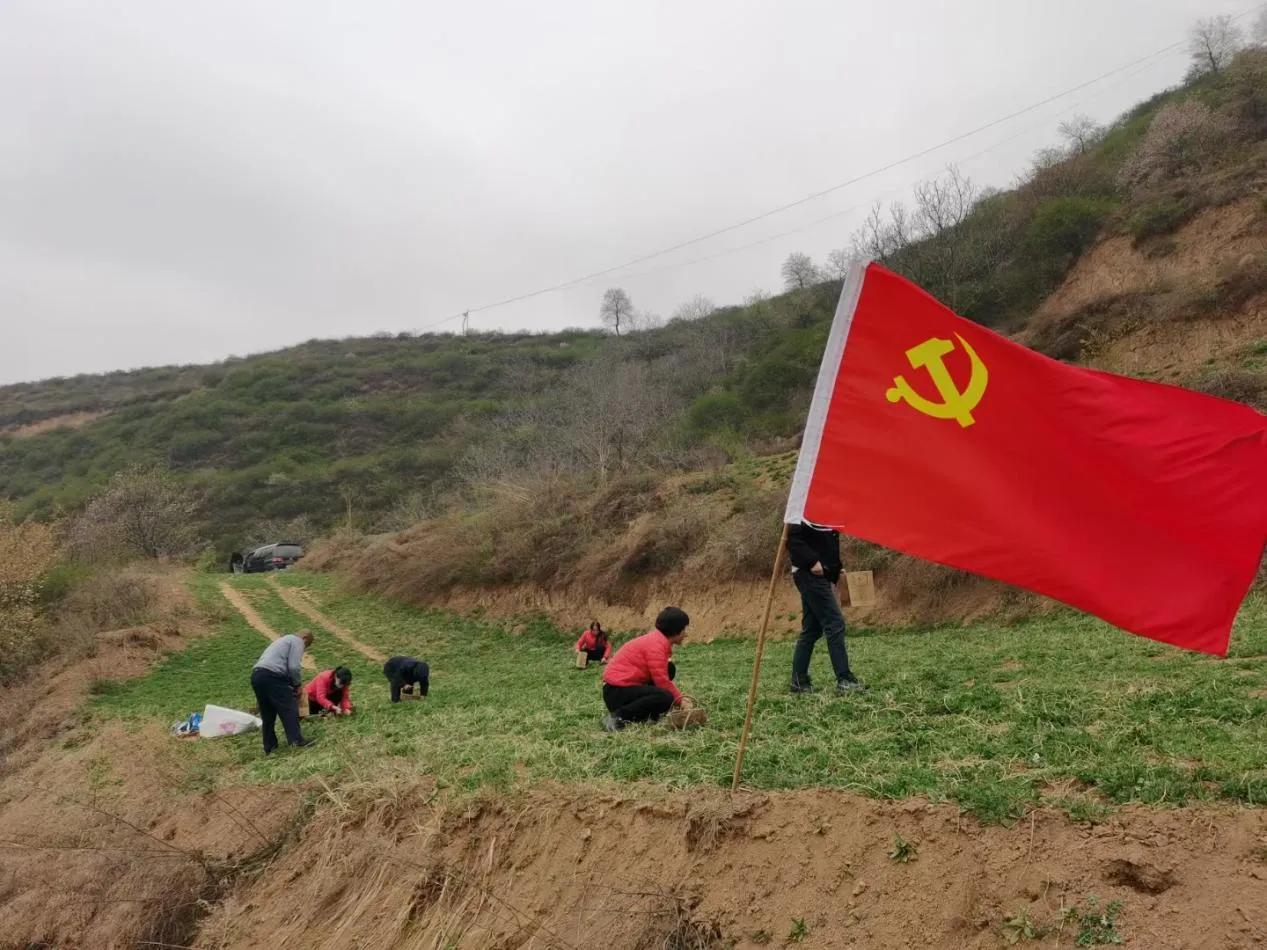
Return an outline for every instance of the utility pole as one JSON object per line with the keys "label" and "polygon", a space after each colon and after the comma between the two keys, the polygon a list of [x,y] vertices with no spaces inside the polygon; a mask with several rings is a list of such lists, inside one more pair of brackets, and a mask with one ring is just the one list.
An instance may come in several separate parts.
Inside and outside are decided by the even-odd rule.
{"label": "utility pole", "polygon": [[462,335],[464,336],[469,334],[469,310],[463,312],[462,319]]}

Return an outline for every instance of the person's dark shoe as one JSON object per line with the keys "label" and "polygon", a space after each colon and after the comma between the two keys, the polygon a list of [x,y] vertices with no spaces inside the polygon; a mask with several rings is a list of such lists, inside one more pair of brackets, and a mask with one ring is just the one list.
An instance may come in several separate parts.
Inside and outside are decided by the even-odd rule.
{"label": "person's dark shoe", "polygon": [[839,695],[861,691],[865,691],[868,687],[857,679],[851,672],[838,680],[835,692]]}
{"label": "person's dark shoe", "polygon": [[300,741],[291,744],[291,748],[309,747],[315,745],[316,741],[313,739],[301,739]]}
{"label": "person's dark shoe", "polygon": [[789,691],[793,694],[806,694],[814,692],[815,690],[811,682],[808,680],[799,681],[794,679],[789,686]]}
{"label": "person's dark shoe", "polygon": [[613,715],[609,715],[603,718],[602,724],[605,731],[611,733],[619,731],[623,729],[625,725],[624,721]]}

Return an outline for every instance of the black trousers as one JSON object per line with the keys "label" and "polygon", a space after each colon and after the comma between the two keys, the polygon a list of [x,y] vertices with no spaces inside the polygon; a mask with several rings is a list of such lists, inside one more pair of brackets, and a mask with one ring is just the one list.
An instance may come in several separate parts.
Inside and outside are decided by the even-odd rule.
{"label": "black trousers", "polygon": [[798,570],[793,574],[794,582],[801,596],[803,614],[802,629],[793,653],[792,686],[809,686],[811,682],[809,668],[814,646],[820,638],[825,638],[828,652],[835,677],[838,683],[850,674],[850,669],[845,639],[846,626],[834,584],[824,577],[816,576],[805,570]]}
{"label": "black trousers", "polygon": [[251,676],[251,684],[256,696],[262,724],[263,743],[265,754],[271,753],[278,745],[275,727],[276,719],[280,716],[288,743],[294,745],[304,740],[300,729],[298,699],[292,686],[287,678],[268,670],[254,669]]}
{"label": "black trousers", "polygon": [[[391,703],[399,703],[401,700],[401,692],[404,687],[414,687],[415,681],[405,679],[401,677],[392,675],[388,675],[390,689]],[[429,683],[426,681],[417,681],[418,692],[422,696],[427,696]]]}
{"label": "black trousers", "polygon": [[[656,721],[672,708],[674,700],[673,694],[667,690],[651,685],[627,686],[615,686],[603,684],[603,699],[608,710],[619,719],[628,722]],[[676,666],[670,661],[668,668],[670,680],[674,679],[676,672]]]}
{"label": "black trousers", "polygon": [[589,662],[594,663],[602,660],[606,651],[606,647],[597,647],[585,651]]}

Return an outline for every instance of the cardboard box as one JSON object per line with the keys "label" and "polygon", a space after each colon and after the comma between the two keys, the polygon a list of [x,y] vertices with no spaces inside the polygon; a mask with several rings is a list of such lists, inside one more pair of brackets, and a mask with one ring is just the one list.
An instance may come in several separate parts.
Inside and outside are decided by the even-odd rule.
{"label": "cardboard box", "polygon": [[876,605],[876,598],[872,571],[862,571],[860,572],[848,572],[845,576],[849,599],[849,607],[870,607]]}

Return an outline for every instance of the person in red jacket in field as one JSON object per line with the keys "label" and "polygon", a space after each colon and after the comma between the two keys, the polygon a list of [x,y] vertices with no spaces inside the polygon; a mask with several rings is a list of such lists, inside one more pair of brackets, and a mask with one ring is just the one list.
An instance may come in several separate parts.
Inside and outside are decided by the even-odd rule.
{"label": "person in red jacket in field", "polygon": [[346,667],[340,666],[320,673],[306,686],[309,716],[321,714],[350,715],[352,711],[350,696],[351,671]]}
{"label": "person in red jacket in field", "polygon": [[598,620],[593,620],[577,641],[575,648],[578,653],[586,653],[588,663],[598,662],[605,665],[612,654],[612,646],[607,634]]}
{"label": "person in red jacket in field", "polygon": [[656,721],[673,707],[683,705],[683,695],[672,682],[676,671],[670,659],[674,645],[682,643],[689,620],[688,615],[680,608],[670,606],[660,612],[651,631],[624,644],[606,666],[603,675],[603,700],[610,714],[603,721],[604,729],[609,732],[618,731],[631,722]]}

